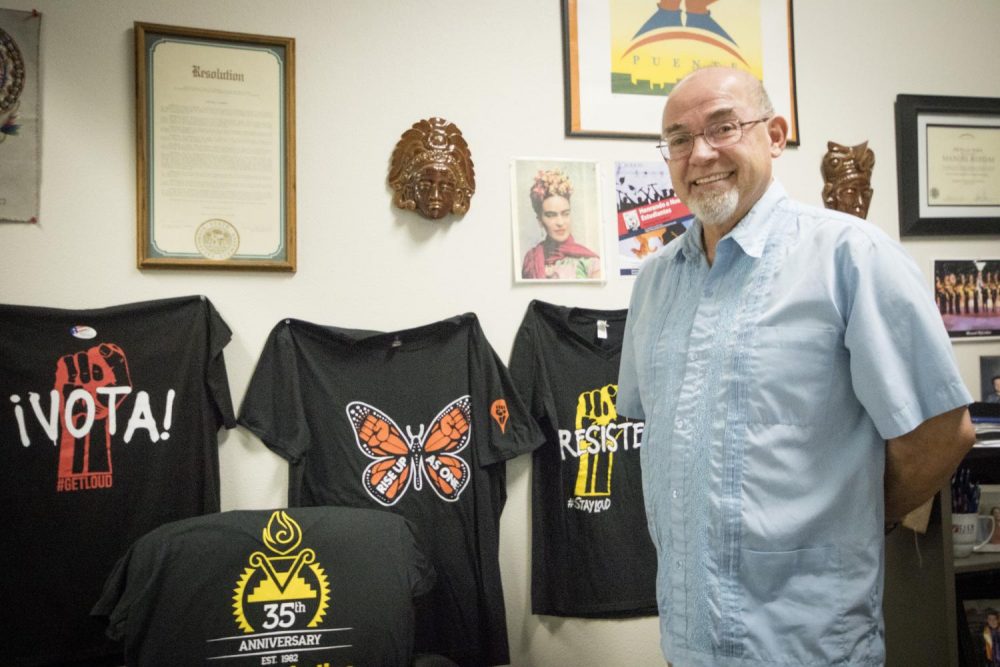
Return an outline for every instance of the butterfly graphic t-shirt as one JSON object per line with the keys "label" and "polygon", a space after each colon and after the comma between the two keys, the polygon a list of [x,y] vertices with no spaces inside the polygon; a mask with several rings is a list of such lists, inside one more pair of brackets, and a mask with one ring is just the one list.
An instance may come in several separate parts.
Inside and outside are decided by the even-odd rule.
{"label": "butterfly graphic t-shirt", "polygon": [[334,505],[382,509],[400,514],[416,524],[419,538],[437,573],[437,585],[417,602],[416,652],[440,653],[463,665],[492,665],[509,663],[504,603],[499,570],[499,519],[506,497],[505,460],[534,449],[543,437],[512,387],[509,373],[487,341],[474,314],[466,314],[417,328],[387,333],[328,327],[297,320],[283,320],[273,329],[259,359],[240,411],[239,421],[290,463],[289,504],[293,506]]}
{"label": "butterfly graphic t-shirt", "polygon": [[82,661],[101,665],[100,658],[121,653],[105,636],[105,624],[88,615],[112,566],[134,540],[163,523],[219,510],[218,429],[235,425],[223,352],[231,331],[207,298],[189,296],[87,310],[0,305],[0,504],[5,510],[0,567],[0,624],[2,664],[31,665]]}
{"label": "butterfly graphic t-shirt", "polygon": [[655,590],[656,564],[655,550],[646,526],[639,457],[644,422],[616,413],[615,402],[626,310],[593,310],[555,305],[535,300],[529,305],[515,339],[509,366],[516,385],[546,435],[546,443],[533,453],[532,498],[532,612],[538,614],[583,617],[611,617],[657,614]]}

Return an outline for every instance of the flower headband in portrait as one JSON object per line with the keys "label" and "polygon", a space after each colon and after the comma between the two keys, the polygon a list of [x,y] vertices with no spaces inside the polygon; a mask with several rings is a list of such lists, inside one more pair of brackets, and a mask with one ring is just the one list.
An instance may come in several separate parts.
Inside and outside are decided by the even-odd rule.
{"label": "flower headband in portrait", "polygon": [[567,199],[571,197],[573,190],[571,180],[560,170],[538,170],[529,194],[533,209],[537,215],[541,215],[542,202],[550,196],[561,196]]}

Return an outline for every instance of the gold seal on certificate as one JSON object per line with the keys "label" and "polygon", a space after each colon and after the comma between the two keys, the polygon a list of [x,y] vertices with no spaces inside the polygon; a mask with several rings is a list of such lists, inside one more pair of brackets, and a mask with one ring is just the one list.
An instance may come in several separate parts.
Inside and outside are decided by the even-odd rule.
{"label": "gold seal on certificate", "polygon": [[230,223],[221,219],[210,219],[199,225],[195,234],[195,244],[199,253],[207,259],[218,260],[228,259],[234,255],[239,247],[239,235],[237,229]]}

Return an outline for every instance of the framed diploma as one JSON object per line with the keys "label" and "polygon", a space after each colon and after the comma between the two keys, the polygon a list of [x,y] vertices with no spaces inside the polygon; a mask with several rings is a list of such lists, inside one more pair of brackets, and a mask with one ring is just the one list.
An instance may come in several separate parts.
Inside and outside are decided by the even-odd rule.
{"label": "framed diploma", "polygon": [[895,105],[900,236],[1000,234],[1000,98],[987,98],[898,95]]}
{"label": "framed diploma", "polygon": [[138,268],[203,268],[296,271],[295,219],[294,39],[176,27],[136,22],[134,26],[136,52]]}

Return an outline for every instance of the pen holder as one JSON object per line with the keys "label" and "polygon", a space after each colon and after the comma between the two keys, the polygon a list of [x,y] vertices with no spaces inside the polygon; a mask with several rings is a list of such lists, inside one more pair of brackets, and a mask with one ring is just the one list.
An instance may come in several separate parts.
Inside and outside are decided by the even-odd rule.
{"label": "pen holder", "polygon": [[[952,513],[952,530],[953,554],[955,558],[961,558],[968,557],[974,550],[988,543],[996,527],[994,518],[990,516],[984,516],[974,513]],[[978,522],[987,522],[988,526],[983,533],[986,537],[980,543],[976,542]]]}

